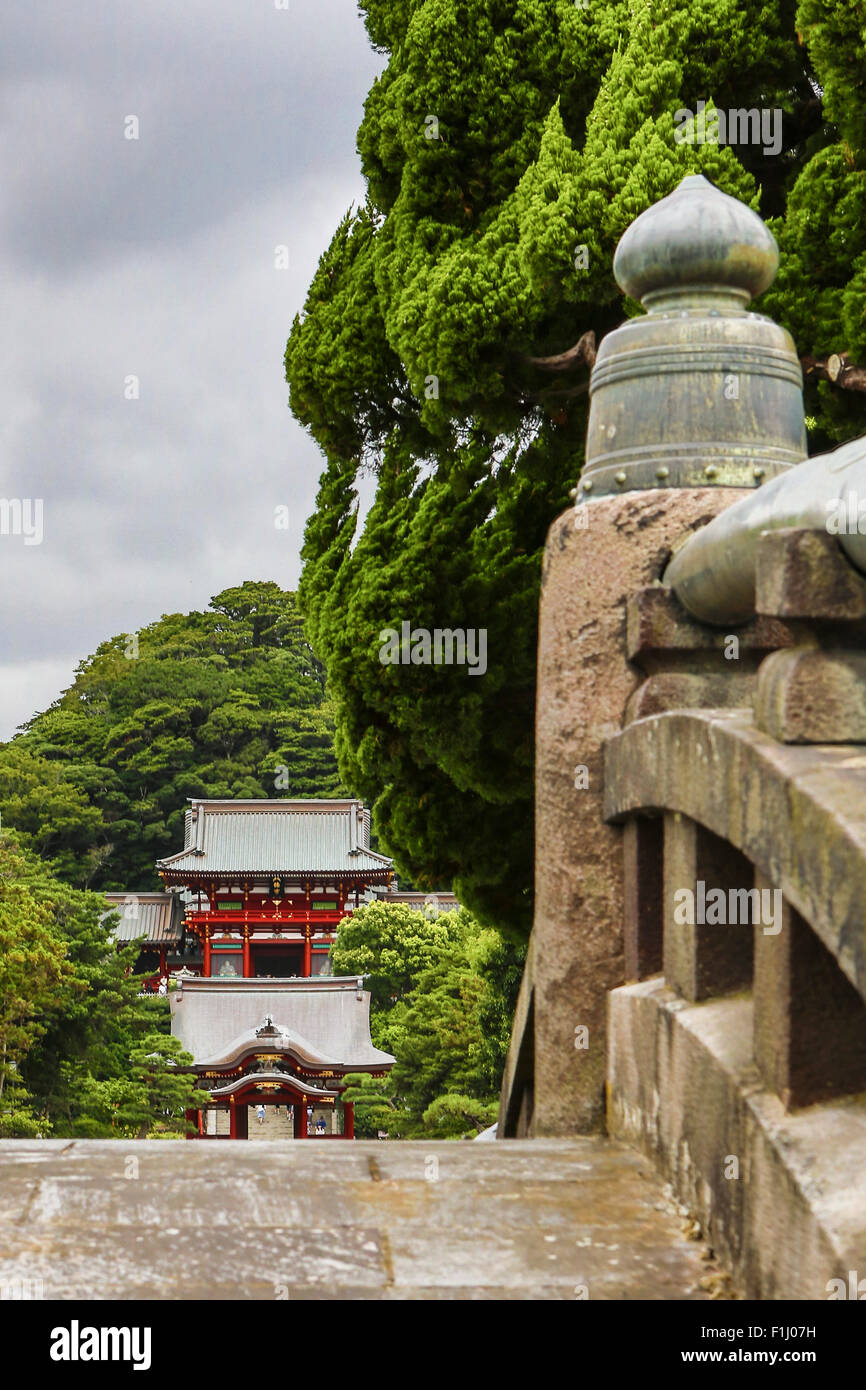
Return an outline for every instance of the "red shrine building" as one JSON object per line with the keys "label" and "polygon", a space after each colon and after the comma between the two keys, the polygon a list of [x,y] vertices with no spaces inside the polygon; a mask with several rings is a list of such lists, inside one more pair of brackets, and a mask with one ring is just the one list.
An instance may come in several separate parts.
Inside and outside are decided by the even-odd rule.
{"label": "red shrine building", "polygon": [[166,887],[185,890],[184,924],[201,947],[201,974],[206,978],[309,978],[327,968],[327,956],[338,924],[373,884],[388,884],[393,876],[392,860],[369,849],[370,812],[358,801],[192,800],[185,817],[184,849],[157,862],[157,870]]}
{"label": "red shrine building", "polygon": [[370,996],[361,979],[331,976],[329,954],[339,922],[363,902],[386,893],[393,876],[392,861],[370,849],[370,812],[356,800],[192,800],[186,813],[184,847],[156,864],[166,892],[106,895],[121,919],[114,935],[123,940],[143,939],[139,967],[152,984],[173,974],[178,986],[171,994],[172,1031],[192,1057],[204,1104],[193,1118],[201,1137],[248,1138],[251,1109],[254,1123],[263,1119],[262,1106],[280,1110],[285,1137],[354,1137],[352,1105],[340,1100],[348,1072],[385,1076],[396,1059],[372,1046],[369,1020]]}

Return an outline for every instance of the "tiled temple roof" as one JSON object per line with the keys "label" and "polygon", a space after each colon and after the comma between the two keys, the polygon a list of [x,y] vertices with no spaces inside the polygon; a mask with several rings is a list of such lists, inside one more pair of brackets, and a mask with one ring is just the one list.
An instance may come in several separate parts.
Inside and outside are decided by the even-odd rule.
{"label": "tiled temple roof", "polygon": [[112,934],[117,942],[128,942],[143,936],[148,943],[173,944],[179,942],[182,934],[183,906],[178,893],[160,892],[108,892],[103,894],[110,906],[110,911],[118,913],[120,919]]}
{"label": "tiled temple roof", "polygon": [[290,877],[359,876],[370,882],[386,882],[392,870],[392,860],[369,849],[370,814],[358,800],[205,800],[193,799],[185,818],[185,846],[180,852],[157,861],[158,871],[171,880],[211,874],[220,876],[262,873]]}
{"label": "tiled temple roof", "polygon": [[314,1065],[326,1065],[337,1069],[384,1070],[394,1064],[394,1057],[372,1046],[369,1021],[370,995],[355,978],[323,977],[294,981],[181,977],[181,988],[171,995],[172,1031],[199,1066],[217,1066],[251,1051],[286,1053]]}

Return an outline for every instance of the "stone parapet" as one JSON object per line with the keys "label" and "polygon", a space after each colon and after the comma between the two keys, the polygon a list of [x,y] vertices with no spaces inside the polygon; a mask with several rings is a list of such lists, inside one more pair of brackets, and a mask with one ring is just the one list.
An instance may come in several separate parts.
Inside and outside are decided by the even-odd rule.
{"label": "stone parapet", "polygon": [[[583,503],[556,520],[548,536],[542,574],[536,726],[536,860],[533,938],[534,1060],[533,1135],[565,1135],[604,1128],[605,994],[624,981],[623,925],[624,892],[621,828],[604,823],[602,742],[622,727],[632,697],[643,683],[643,674],[629,658],[626,646],[628,604],[634,594],[659,579],[674,543],[744,494],[739,489],[707,488],[636,491]],[[737,665],[716,653],[720,676],[730,675]],[[511,1116],[520,1113],[520,1101],[511,1096],[505,1101]]]}
{"label": "stone parapet", "polygon": [[612,1135],[642,1148],[700,1223],[705,1238],[750,1299],[827,1299],[836,1278],[848,1289],[850,1271],[866,1274],[866,1170],[863,1163],[863,1136],[866,1129],[866,1097],[859,1095],[845,1101],[821,1103],[792,1115],[763,1085],[752,1056],[753,1010],[751,994],[745,993],[703,1004],[687,1004],[659,978],[613,990],[609,1000],[609,1127]]}

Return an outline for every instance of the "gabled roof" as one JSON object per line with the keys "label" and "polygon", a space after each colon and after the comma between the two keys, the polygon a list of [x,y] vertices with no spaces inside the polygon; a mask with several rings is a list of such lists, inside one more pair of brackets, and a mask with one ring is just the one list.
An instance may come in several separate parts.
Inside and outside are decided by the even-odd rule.
{"label": "gabled roof", "polygon": [[370,814],[358,800],[207,800],[193,799],[185,818],[185,846],[180,852],[157,861],[157,868],[170,881],[201,875],[238,876],[257,873],[301,879],[307,876],[358,876],[369,882],[386,882],[391,872],[392,860],[369,849]]}
{"label": "gabled roof", "polygon": [[389,887],[374,889],[374,897],[377,902],[403,905],[435,915],[442,911],[459,911],[461,906],[456,896],[450,891],[439,890],[427,893],[413,890],[401,890]]}
{"label": "gabled roof", "polygon": [[280,981],[236,978],[231,979],[194,977],[182,979],[182,987],[170,995],[173,1034],[178,1037],[184,1049],[192,1054],[196,1066],[218,1067],[253,1051],[293,1056],[315,1069],[326,1067],[338,1070],[387,1070],[396,1059],[372,1045],[369,1020],[370,994],[359,986],[357,978],[322,976],[309,979]]}
{"label": "gabled roof", "polygon": [[120,942],[128,942],[143,936],[148,943],[171,944],[178,942],[182,935],[183,905],[177,893],[161,892],[108,892],[103,894],[110,905],[110,911],[119,913],[120,920],[113,932],[114,939]]}
{"label": "gabled roof", "polygon": [[[294,1029],[276,1024],[269,1028],[262,1027],[263,1019],[258,1027],[245,1030],[211,1056],[195,1060],[197,1065],[210,1069],[226,1068],[240,1063],[250,1056],[265,1053],[297,1061],[316,1069],[328,1068],[339,1069],[346,1065],[345,1059],[322,1051],[319,1047]],[[361,1051],[366,1062],[371,1065],[380,1061],[384,1067],[390,1065],[394,1059],[388,1054],[379,1051],[370,1044],[369,1048],[354,1051],[354,1060],[361,1060]]]}
{"label": "gabled roof", "polygon": [[249,1088],[250,1084],[265,1083],[276,1083],[282,1087],[302,1089],[307,1100],[325,1099],[333,1102],[339,1094],[338,1090],[318,1087],[307,1078],[301,1080],[295,1077],[287,1076],[281,1072],[264,1070],[260,1072],[248,1073],[219,1085],[207,1088],[211,1097],[224,1097]]}

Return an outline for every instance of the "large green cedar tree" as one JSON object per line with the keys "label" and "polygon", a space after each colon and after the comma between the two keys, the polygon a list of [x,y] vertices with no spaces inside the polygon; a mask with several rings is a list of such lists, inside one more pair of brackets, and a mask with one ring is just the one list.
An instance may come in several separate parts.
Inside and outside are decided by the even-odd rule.
{"label": "large green cedar tree", "polygon": [[[864,4],[818,0],[567,0],[361,0],[370,39],[388,60],[368,97],[357,141],[368,191],[366,206],[348,211],[323,255],[284,355],[292,408],[327,458],[315,512],[308,522],[300,596],[336,709],[338,762],[347,786],[372,803],[383,846],[422,888],[449,883],[483,920],[520,935],[531,922],[532,768],[536,630],[542,547],[551,520],[565,508],[582,463],[592,339],[560,364],[554,360],[589,333],[597,341],[638,306],[624,302],[610,271],[616,242],[635,217],[695,171],[771,218],[782,247],[782,271],[768,306],[818,363],[807,372],[807,406],[813,441],[820,446],[863,430],[866,413],[854,366],[866,362],[863,66]],[[721,108],[781,108],[784,148],[775,158],[758,147],[677,144],[673,116],[703,99]],[[458,666],[382,665],[380,632],[404,621],[420,628],[487,628],[489,667],[481,678]],[[848,383],[826,384],[826,354],[847,351],[852,357]],[[359,523],[357,483],[374,473],[376,497],[362,527]]]}

